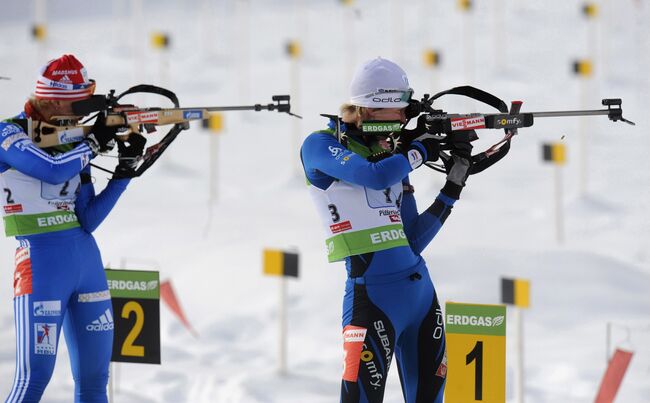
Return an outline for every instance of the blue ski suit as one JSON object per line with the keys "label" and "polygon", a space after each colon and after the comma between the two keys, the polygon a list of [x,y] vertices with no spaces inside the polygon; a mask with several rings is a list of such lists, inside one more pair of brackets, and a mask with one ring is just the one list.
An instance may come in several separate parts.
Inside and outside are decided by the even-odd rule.
{"label": "blue ski suit", "polygon": [[[74,402],[107,402],[106,390],[113,335],[113,320],[110,296],[99,250],[91,234],[108,214],[128,184],[128,179],[110,180],[104,190],[96,196],[91,179],[89,162],[94,154],[83,142],[69,151],[53,155],[38,148],[18,125],[3,121],[0,125],[0,175],[4,188],[4,223],[7,236],[15,236],[18,241],[14,279],[14,310],[16,337],[16,368],[14,382],[6,402],[38,402],[53,373],[61,329],[64,329],[75,385]],[[26,118],[24,113],[16,118]]]}
{"label": "blue ski suit", "polygon": [[[328,252],[335,255],[338,246],[336,236],[346,230],[354,230],[354,220],[341,222],[341,218],[351,207],[379,211],[380,215],[390,215],[390,221],[403,226],[404,240],[389,240],[392,234],[401,234],[399,227],[370,234],[369,249],[364,249],[356,235],[347,237],[344,244],[351,249],[343,254],[348,276],[346,283],[342,319],[345,358],[341,392],[341,402],[382,402],[388,370],[395,354],[405,402],[442,402],[446,373],[446,356],[443,318],[437,296],[424,261],[420,254],[437,233],[449,215],[454,203],[459,197],[460,187],[448,181],[429,208],[419,215],[408,176],[412,168],[404,155],[394,155],[374,163],[366,159],[374,150],[366,146],[361,138],[349,137],[345,146],[338,141],[332,129],[313,133],[306,138],[302,146],[301,153],[305,174],[317,197],[342,189],[341,196],[331,195],[325,203],[324,222],[335,236],[328,243]],[[398,212],[375,202],[372,195],[377,192],[389,202],[391,197],[399,202],[391,204]],[[394,246],[372,251],[372,244],[385,240],[389,242],[402,242]],[[359,189],[358,206],[351,206],[346,201],[352,200],[355,187]],[[358,231],[362,238],[366,232]]]}

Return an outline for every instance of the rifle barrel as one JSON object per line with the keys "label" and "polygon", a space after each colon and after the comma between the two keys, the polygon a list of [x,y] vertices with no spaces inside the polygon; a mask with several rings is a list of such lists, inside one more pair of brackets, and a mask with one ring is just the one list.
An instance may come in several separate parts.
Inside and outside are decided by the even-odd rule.
{"label": "rifle barrel", "polygon": [[256,111],[269,109],[274,110],[278,109],[278,105],[274,104],[265,105],[263,104],[254,104],[256,105],[238,106],[230,106],[196,107],[192,107],[172,108],[176,110],[186,111],[205,110],[210,112],[227,111],[237,111],[252,110]]}
{"label": "rifle barrel", "polygon": [[252,105],[250,106],[227,106],[217,107],[195,108],[182,108],[183,110],[190,109],[204,109],[212,112],[221,111],[233,111],[252,110],[267,109],[263,106]]}
{"label": "rifle barrel", "polygon": [[556,117],[579,116],[604,115],[609,115],[610,110],[606,109],[599,110],[588,110],[566,111],[557,111],[535,112],[525,112],[531,114],[535,117]]}

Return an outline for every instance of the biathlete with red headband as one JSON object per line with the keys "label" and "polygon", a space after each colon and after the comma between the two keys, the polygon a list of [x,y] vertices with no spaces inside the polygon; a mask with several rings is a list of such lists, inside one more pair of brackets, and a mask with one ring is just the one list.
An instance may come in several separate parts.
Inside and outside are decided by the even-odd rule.
{"label": "biathlete with red headband", "polygon": [[[0,177],[4,191],[2,198],[5,234],[14,237],[20,242],[15,254],[14,290],[14,311],[16,335],[16,365],[15,378],[6,402],[36,402],[40,400],[53,372],[62,327],[65,334],[75,385],[74,402],[105,402],[109,363],[112,351],[113,321],[110,296],[99,250],[91,234],[109,213],[129,183],[144,147],[144,138],[136,136],[129,139],[130,145],[118,144],[120,161],[113,176],[103,191],[95,195],[89,163],[97,155],[111,150],[115,143],[116,128],[107,127],[100,115],[91,132],[81,143],[42,149],[38,148],[21,126],[8,119],[0,124]],[[54,116],[72,116],[72,102],[89,98],[94,93],[95,83],[89,80],[84,66],[72,55],[65,55],[47,63],[42,69],[33,95],[26,103],[23,112],[13,119],[30,119],[52,123]]]}

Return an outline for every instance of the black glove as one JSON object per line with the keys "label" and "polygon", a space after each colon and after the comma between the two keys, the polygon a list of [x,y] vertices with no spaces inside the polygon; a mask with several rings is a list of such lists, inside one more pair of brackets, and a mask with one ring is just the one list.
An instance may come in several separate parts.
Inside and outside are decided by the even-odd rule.
{"label": "black glove", "polygon": [[106,126],[106,118],[102,112],[97,117],[89,135],[84,140],[91,149],[95,155],[105,152],[111,151],[115,145],[115,138],[118,128]]}
{"label": "black glove", "polygon": [[132,133],[126,142],[120,141],[117,143],[118,147],[118,158],[119,162],[114,172],[113,179],[133,178],[135,175],[136,169],[143,154],[146,138],[140,134],[136,133]]}
{"label": "black glove", "polygon": [[434,162],[438,160],[441,149],[439,139],[435,138],[432,134],[427,134],[422,135],[414,140],[412,144],[417,142],[421,144],[425,148],[426,152],[426,162]]}
{"label": "black glove", "polygon": [[466,180],[469,175],[472,164],[471,152],[473,147],[470,142],[455,142],[450,144],[450,155],[443,160],[447,174],[447,181],[462,187],[466,185]]}
{"label": "black glove", "polygon": [[440,145],[438,140],[434,138],[434,136],[430,134],[424,134],[411,142],[407,150],[403,153],[408,160],[412,168],[415,169],[429,161],[433,162],[438,160],[440,152]]}
{"label": "black glove", "polygon": [[397,151],[402,153],[409,161],[413,169],[417,168],[426,162],[438,160],[440,152],[440,146],[439,142],[432,134],[428,133],[426,125],[426,115],[420,115],[417,120],[417,126],[413,129],[402,129],[399,139],[398,147]]}

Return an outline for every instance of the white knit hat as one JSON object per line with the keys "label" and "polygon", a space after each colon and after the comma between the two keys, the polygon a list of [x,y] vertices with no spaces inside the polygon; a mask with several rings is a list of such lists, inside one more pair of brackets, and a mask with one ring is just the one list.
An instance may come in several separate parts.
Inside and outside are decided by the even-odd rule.
{"label": "white knit hat", "polygon": [[356,72],[350,85],[350,103],[357,106],[373,108],[402,108],[407,106],[413,92],[409,85],[407,76],[403,69],[396,64],[389,60],[379,57],[363,64]]}

